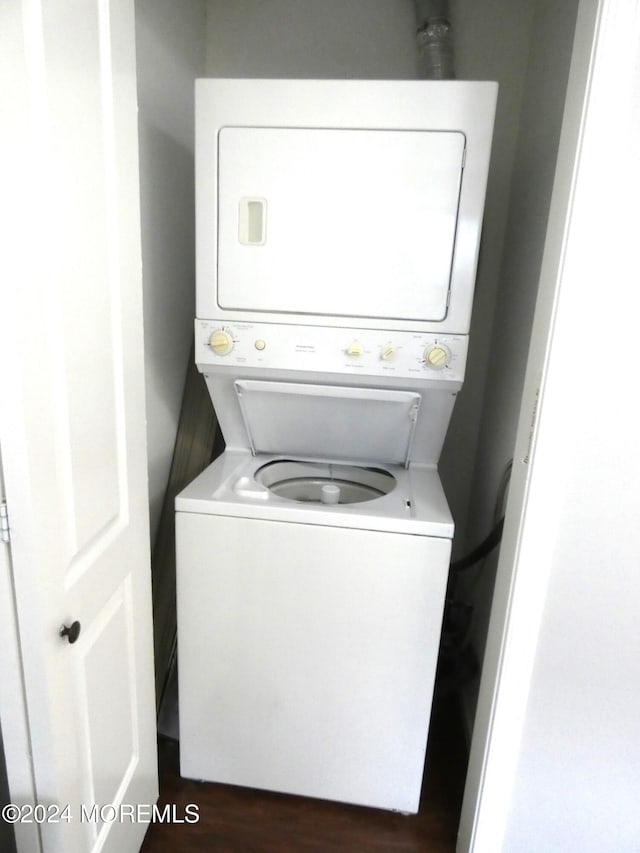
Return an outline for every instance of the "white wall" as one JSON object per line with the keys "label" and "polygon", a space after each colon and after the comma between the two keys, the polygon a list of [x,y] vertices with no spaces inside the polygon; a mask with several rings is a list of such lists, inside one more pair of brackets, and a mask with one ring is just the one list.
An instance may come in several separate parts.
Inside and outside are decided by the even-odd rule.
{"label": "white wall", "polygon": [[286,78],[351,78],[374,79],[414,78],[416,74],[415,21],[412,0],[322,0],[318,3],[290,0],[207,0],[207,76]]}
{"label": "white wall", "polygon": [[[527,358],[555,169],[578,2],[572,0],[559,4],[551,0],[540,0],[530,6],[533,16],[529,47],[524,53],[527,60],[512,166],[504,235],[504,246],[498,269],[494,318],[491,326],[490,349],[483,398],[479,405],[482,414],[480,432],[475,454],[474,482],[469,507],[468,541],[480,542],[493,525],[493,513],[502,475],[513,454]],[[482,660],[491,604],[497,559],[495,552],[484,564],[471,570],[460,582],[459,596],[474,603],[474,644],[478,659]],[[467,716],[472,721],[477,685],[465,693]],[[483,300],[483,282],[479,282],[479,301]],[[478,346],[472,335],[472,346]]]}
{"label": "white wall", "polygon": [[178,3],[173,0],[136,0],[136,36],[138,83],[141,205],[149,484],[152,542],[155,537],[171,461],[192,337],[195,298],[193,144],[193,82],[204,70],[205,33],[205,0],[190,0]]}
{"label": "white wall", "polygon": [[[637,850],[640,836],[640,720],[637,713],[640,679],[640,580],[638,576],[640,455],[637,446],[640,388],[632,373],[637,360],[637,319],[640,312],[640,255],[637,249],[640,188],[640,4],[635,0],[581,0],[567,99],[516,448],[516,463],[498,572],[458,847],[476,853],[580,850],[590,853]],[[599,340],[611,342],[606,358],[596,356]]]}
{"label": "white wall", "polygon": [[[635,851],[640,845],[640,572],[640,455],[638,451],[640,386],[637,380],[640,259],[637,240],[640,212],[640,2],[602,2],[586,115],[573,189],[571,216],[547,361],[534,462],[543,487],[554,492],[555,518],[551,530],[538,513],[539,535],[547,535],[548,577],[505,837],[505,851]],[[611,340],[610,356],[594,358],[594,341]],[[532,542],[521,558],[528,563],[538,550]]]}
{"label": "white wall", "polygon": [[470,335],[470,344],[465,383],[457,401],[441,459],[440,472],[456,524],[453,556],[459,556],[478,542],[474,518],[477,508],[469,505],[487,374],[487,366],[493,328],[493,317],[498,286],[519,125],[535,4],[528,0],[486,0],[482,4],[471,0],[450,0],[450,10],[454,36],[456,76],[461,79],[497,80],[499,92],[481,246]]}

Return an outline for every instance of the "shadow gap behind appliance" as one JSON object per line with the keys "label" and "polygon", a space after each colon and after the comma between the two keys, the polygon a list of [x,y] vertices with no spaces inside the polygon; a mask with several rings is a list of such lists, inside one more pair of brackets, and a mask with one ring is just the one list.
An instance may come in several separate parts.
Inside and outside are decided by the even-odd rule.
{"label": "shadow gap behind appliance", "polygon": [[497,90],[496,83],[445,81],[297,81],[209,79],[196,83],[197,318],[195,322],[196,362],[207,384],[226,442],[226,451],[176,498],[179,692],[181,774],[188,777],[411,812],[418,809],[453,527],[436,468],[456,396],[462,385]]}

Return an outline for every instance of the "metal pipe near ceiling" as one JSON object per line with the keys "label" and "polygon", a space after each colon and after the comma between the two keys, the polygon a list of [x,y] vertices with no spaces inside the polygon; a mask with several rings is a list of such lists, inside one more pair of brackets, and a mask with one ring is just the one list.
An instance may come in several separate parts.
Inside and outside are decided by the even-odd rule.
{"label": "metal pipe near ceiling", "polygon": [[426,79],[454,79],[452,30],[450,21],[448,0],[415,0],[416,21],[417,25],[416,35],[418,54],[418,68],[420,77]]}

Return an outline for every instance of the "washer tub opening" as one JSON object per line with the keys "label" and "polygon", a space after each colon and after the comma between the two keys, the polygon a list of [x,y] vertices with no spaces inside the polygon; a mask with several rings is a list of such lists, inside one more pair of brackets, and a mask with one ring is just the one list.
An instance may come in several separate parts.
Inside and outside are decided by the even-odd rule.
{"label": "washer tub opening", "polygon": [[292,501],[319,504],[346,504],[363,502],[379,498],[389,493],[395,488],[396,480],[392,474],[382,469],[330,463],[306,462],[291,460],[278,460],[266,464],[256,471],[255,479],[277,496]]}

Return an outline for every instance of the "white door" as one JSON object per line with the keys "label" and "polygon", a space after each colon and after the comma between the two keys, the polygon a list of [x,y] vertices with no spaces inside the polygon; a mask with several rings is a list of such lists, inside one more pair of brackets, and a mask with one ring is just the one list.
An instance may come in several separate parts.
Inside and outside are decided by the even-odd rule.
{"label": "white door", "polygon": [[[11,530],[10,555],[36,799],[57,821],[39,826],[41,850],[69,853],[138,851],[146,826],[129,819],[117,820],[119,806],[155,803],[157,789],[146,468],[133,0],[7,0],[3,4],[0,41],[2,69],[3,208],[2,303],[3,386],[0,422],[5,483]],[[79,623],[79,637],[60,637],[60,627]],[[30,794],[13,786],[10,794],[19,801]]]}
{"label": "white door", "polygon": [[[638,729],[638,480],[638,383],[637,379],[640,258],[637,247],[640,175],[639,138],[640,0],[580,0],[548,224],[504,526],[457,845],[458,853],[530,850],[637,851],[640,832],[637,803],[640,756]],[[615,309],[615,359],[583,359],[604,319],[604,294]],[[611,128],[616,128],[615,149],[611,143]]]}

